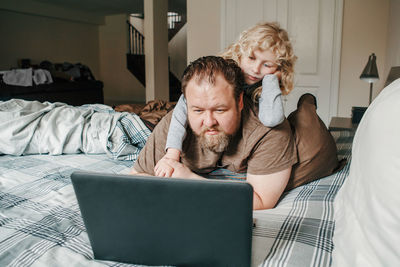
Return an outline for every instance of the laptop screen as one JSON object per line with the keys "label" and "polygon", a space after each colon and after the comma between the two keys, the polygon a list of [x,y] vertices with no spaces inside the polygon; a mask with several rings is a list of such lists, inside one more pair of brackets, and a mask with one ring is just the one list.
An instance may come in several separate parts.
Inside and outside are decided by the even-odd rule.
{"label": "laptop screen", "polygon": [[251,259],[252,213],[253,191],[251,185],[245,182],[220,180],[197,180],[109,174],[74,172],[71,177],[81,212],[93,250],[96,259],[117,261],[130,263],[151,265],[228,266],[249,266]]}

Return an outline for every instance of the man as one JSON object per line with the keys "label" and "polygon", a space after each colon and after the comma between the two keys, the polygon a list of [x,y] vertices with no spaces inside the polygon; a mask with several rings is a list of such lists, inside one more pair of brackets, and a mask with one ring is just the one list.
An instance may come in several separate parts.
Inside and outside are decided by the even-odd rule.
{"label": "man", "polygon": [[297,149],[298,161],[292,168],[291,176],[285,190],[290,190],[296,187],[329,175],[341,169],[347,161],[345,160],[338,161],[336,144],[333,137],[317,114],[317,100],[315,96],[307,92],[300,97],[297,106],[297,110],[293,111],[288,117],[295,140]]}
{"label": "man", "polygon": [[[225,60],[220,57],[209,56],[200,58],[189,65],[185,70],[182,81],[182,89],[187,102],[189,128],[187,130],[187,135],[183,143],[181,162],[172,161],[168,162],[174,170],[171,177],[205,179],[198,174],[206,174],[218,168],[226,168],[234,172],[242,173],[247,172],[246,180],[253,186],[254,194],[253,209],[267,209],[275,206],[286,186],[290,176],[292,166],[297,160],[295,143],[289,125],[286,120],[280,125],[272,129],[265,126],[258,120],[254,105],[248,97],[243,95],[241,88],[243,81],[243,76],[240,68],[232,60]],[[154,167],[165,153],[165,143],[172,113],[168,113],[156,127],[139,156],[132,170],[132,174],[144,173],[154,175]]]}

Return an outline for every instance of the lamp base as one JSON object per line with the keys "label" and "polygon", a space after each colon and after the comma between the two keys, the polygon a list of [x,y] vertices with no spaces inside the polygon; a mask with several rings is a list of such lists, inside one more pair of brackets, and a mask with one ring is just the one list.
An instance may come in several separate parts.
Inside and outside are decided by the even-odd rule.
{"label": "lamp base", "polygon": [[359,123],[361,120],[363,115],[367,109],[367,107],[352,107],[352,123]]}

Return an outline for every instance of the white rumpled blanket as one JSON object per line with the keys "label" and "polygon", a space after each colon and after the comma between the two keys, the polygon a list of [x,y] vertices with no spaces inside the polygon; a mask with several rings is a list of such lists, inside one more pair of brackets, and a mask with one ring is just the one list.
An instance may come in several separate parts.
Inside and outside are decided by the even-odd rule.
{"label": "white rumpled blanket", "polygon": [[15,69],[7,71],[1,71],[0,74],[2,74],[4,83],[10,85],[19,86],[23,86],[28,87],[33,85],[32,80],[36,85],[53,83],[52,77],[49,71],[44,69],[37,69],[33,70],[31,67],[27,69]]}
{"label": "white rumpled blanket", "polygon": [[37,154],[46,154],[55,155],[77,153],[97,154],[106,153],[115,159],[130,160],[135,160],[150,134],[149,130],[137,115],[125,112],[114,112],[111,107],[104,105],[86,105],[77,107],[58,102],[54,103],[47,102],[29,101],[18,99],[0,102],[0,154],[20,155]]}

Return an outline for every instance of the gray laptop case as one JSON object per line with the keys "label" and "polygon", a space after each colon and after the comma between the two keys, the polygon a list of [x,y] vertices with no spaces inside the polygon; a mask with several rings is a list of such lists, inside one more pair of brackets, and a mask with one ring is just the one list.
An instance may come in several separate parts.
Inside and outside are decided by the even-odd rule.
{"label": "gray laptop case", "polygon": [[253,189],[248,183],[242,182],[215,180],[195,180],[151,177],[80,172],[74,172],[71,176],[72,182],[94,254],[95,259],[117,261],[129,263],[153,265],[198,266],[250,266],[251,259],[252,213]]}

